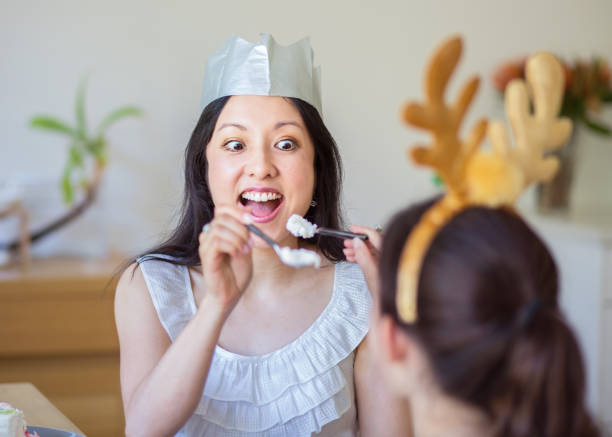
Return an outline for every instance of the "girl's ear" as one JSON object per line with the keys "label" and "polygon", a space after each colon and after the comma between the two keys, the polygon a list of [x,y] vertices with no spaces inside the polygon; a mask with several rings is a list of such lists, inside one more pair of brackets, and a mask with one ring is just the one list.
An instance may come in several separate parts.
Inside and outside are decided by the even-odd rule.
{"label": "girl's ear", "polygon": [[412,342],[408,337],[397,325],[390,315],[386,315],[380,316],[378,330],[379,340],[381,347],[381,352],[385,361],[390,364],[400,362],[404,362],[409,355]]}
{"label": "girl's ear", "polygon": [[424,362],[421,349],[416,341],[395,322],[391,316],[387,315],[382,315],[378,320],[377,326],[375,330],[377,338],[379,359],[383,374],[386,381],[392,391],[401,396],[410,396],[420,382],[417,380],[423,376],[423,368]]}

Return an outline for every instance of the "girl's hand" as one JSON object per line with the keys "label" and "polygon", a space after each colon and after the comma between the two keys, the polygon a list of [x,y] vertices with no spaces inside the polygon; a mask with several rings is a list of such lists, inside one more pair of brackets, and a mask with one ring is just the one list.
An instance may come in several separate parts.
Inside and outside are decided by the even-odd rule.
{"label": "girl's hand", "polygon": [[378,258],[382,242],[382,238],[378,231],[367,227],[359,226],[349,226],[351,232],[367,234],[368,240],[365,242],[359,239],[347,240],[344,241],[344,253],[348,262],[356,262],[361,268],[364,274],[368,287],[373,295],[377,295],[378,291],[379,278],[378,267]]}
{"label": "girl's hand", "polygon": [[201,262],[207,300],[211,300],[219,305],[219,309],[226,314],[229,314],[238,301],[250,281],[252,274],[251,244],[249,240],[249,232],[245,225],[243,213],[230,206],[217,206],[215,210],[215,217],[210,223],[206,232],[202,232],[199,237],[199,254]]}

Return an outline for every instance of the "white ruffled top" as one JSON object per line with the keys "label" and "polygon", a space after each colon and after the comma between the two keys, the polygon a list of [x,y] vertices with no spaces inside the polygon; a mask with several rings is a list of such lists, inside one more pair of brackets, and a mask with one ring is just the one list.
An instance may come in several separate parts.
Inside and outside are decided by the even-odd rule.
{"label": "white ruffled top", "polygon": [[[359,266],[348,263],[339,263],[335,265],[333,290],[329,303],[311,326],[294,341],[273,352],[257,356],[247,356],[236,354],[216,346],[202,397],[194,413],[176,435],[182,437],[205,436],[250,437],[269,436],[296,437],[316,435],[322,437],[352,437],[358,435],[355,401],[353,370],[355,350],[368,331],[371,298]],[[187,267],[158,260],[140,261],[139,263],[160,321],[173,342],[197,311]]]}

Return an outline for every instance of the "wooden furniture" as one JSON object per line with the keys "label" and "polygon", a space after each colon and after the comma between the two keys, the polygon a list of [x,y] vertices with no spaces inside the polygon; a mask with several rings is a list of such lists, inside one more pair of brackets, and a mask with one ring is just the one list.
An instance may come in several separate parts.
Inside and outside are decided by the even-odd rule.
{"label": "wooden furniture", "polygon": [[80,434],[85,434],[80,429],[65,416],[31,383],[0,383],[0,401],[7,402],[14,407],[23,411],[28,425],[41,426],[71,431]]}
{"label": "wooden furniture", "polygon": [[0,383],[30,381],[35,385],[69,418],[90,437],[123,436],[124,425],[119,382],[119,351],[113,313],[113,302],[115,287],[112,275],[121,262],[120,257],[104,260],[58,259],[34,259],[27,271],[17,266],[0,268],[0,317],[4,331],[0,339]]}
{"label": "wooden furniture", "polygon": [[587,397],[589,406],[608,432],[612,433],[612,215],[604,214],[568,217],[558,216],[543,216],[531,214],[528,219],[549,245],[555,257],[560,271],[561,285],[561,305],[576,333],[584,356],[587,375]]}

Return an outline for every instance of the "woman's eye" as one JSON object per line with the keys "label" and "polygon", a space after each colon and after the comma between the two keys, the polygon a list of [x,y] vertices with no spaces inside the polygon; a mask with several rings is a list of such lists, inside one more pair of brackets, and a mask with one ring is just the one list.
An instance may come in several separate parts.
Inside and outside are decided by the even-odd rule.
{"label": "woman's eye", "polygon": [[289,151],[293,150],[297,148],[297,145],[294,140],[286,139],[278,142],[276,145],[277,148],[284,151]]}
{"label": "woman's eye", "polygon": [[224,144],[224,148],[230,151],[237,152],[243,150],[245,146],[244,145],[243,143],[239,141],[234,140],[228,142]]}

